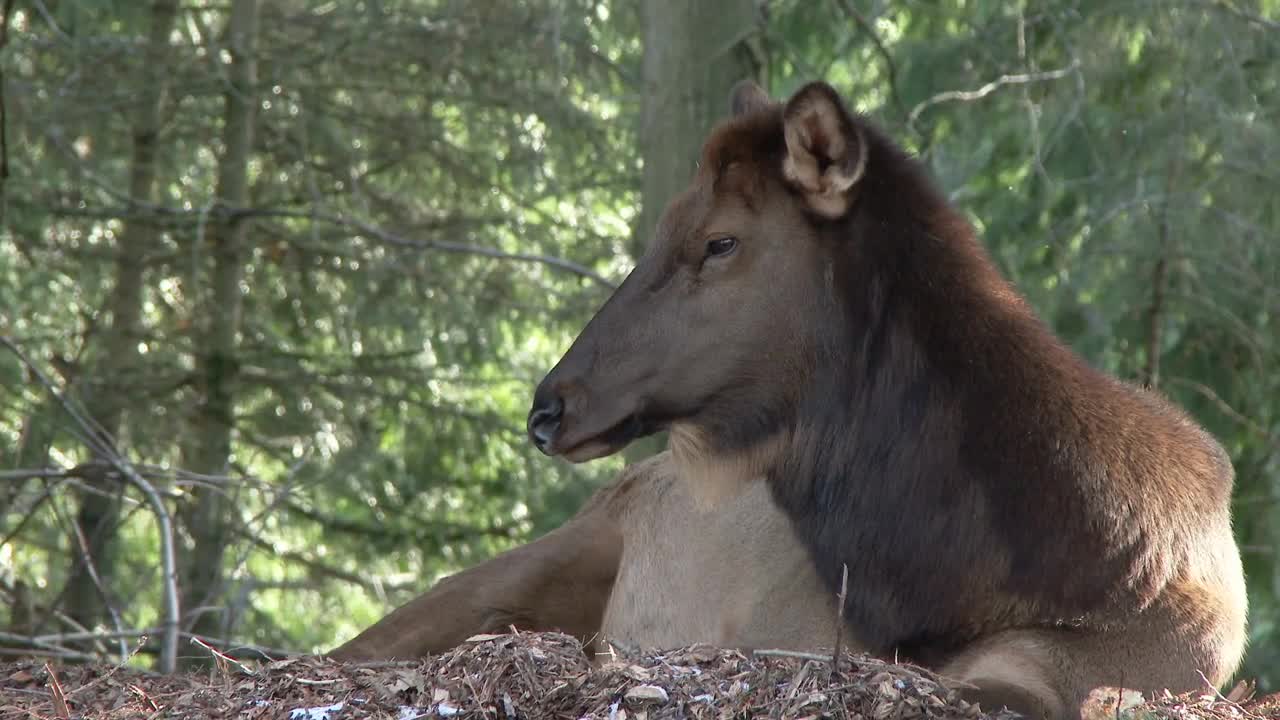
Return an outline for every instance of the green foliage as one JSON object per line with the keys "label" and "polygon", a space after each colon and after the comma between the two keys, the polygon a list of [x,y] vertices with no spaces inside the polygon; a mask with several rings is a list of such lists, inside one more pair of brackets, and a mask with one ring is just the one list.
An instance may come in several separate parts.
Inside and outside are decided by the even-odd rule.
{"label": "green foliage", "polygon": [[[107,383],[132,397],[120,443],[181,509],[194,480],[174,471],[195,394],[191,377],[202,298],[208,221],[230,211],[251,216],[237,371],[234,478],[216,480],[233,498],[235,545],[226,554],[225,630],[242,640],[309,650],[327,649],[447,573],[556,526],[617,466],[617,459],[573,468],[541,458],[522,436],[531,389],[590,315],[630,266],[626,240],[638,207],[639,13],[631,3],[408,0],[350,3],[270,2],[262,10],[251,208],[223,208],[214,195],[221,143],[225,6],[202,1],[181,4],[157,144],[158,208],[126,196],[135,142],[132,111],[150,18],[145,3],[52,3],[47,17],[19,2],[4,52],[9,171],[0,239],[0,328],[78,398]],[[907,3],[772,1],[762,31],[768,86],[777,97],[818,76],[829,80],[928,162],[944,188],[972,218],[994,256],[1059,333],[1095,363],[1139,383],[1152,377],[1219,437],[1237,464],[1236,522],[1251,586],[1252,646],[1245,674],[1280,684],[1277,450],[1280,438],[1277,312],[1279,297],[1280,36],[1276,2]],[[65,583],[70,502],[51,479],[0,483],[0,552],[0,588],[25,578],[47,607]],[[76,428],[12,356],[0,355],[0,455],[11,468],[68,467],[89,458]],[[139,365],[115,377],[93,376],[120,233],[141,222],[163,231],[145,257],[144,327]],[[128,508],[120,530],[122,564],[107,581],[129,627],[158,620],[155,526],[146,511]]]}
{"label": "green foliage", "polygon": [[[228,598],[248,592],[254,610],[234,606],[226,630],[246,640],[311,649],[328,648],[443,574],[546,529],[546,518],[565,517],[616,462],[580,470],[548,463],[522,437],[530,389],[602,298],[605,287],[544,261],[488,257],[485,253],[572,258],[578,266],[618,281],[627,259],[619,258],[635,194],[634,157],[611,150],[633,144],[631,127],[615,118],[636,114],[625,84],[637,61],[636,22],[622,10],[609,19],[597,4],[380,3],[375,6],[290,2],[263,7],[257,94],[261,101],[251,170],[253,207],[224,209],[213,195],[221,138],[224,8],[200,3],[180,15],[159,143],[159,208],[126,197],[133,137],[128,107],[149,15],[63,4],[51,21],[19,8],[9,54],[20,68],[9,87],[13,176],[5,191],[9,210],[0,243],[4,331],[45,367],[61,367],[73,392],[106,382],[135,398],[120,445],[139,463],[172,468],[193,405],[193,335],[209,292],[193,271],[211,261],[204,243],[210,219],[222,212],[247,212],[253,217],[244,270],[244,316],[234,368],[239,374],[233,468],[250,481],[223,481],[234,498],[237,545],[228,552]],[[127,221],[162,226],[162,242],[146,256],[144,355],[136,372],[113,378],[85,377],[112,277],[113,239]],[[88,460],[69,419],[54,413],[11,356],[0,367],[20,396],[5,400],[1,454],[23,468]],[[11,576],[35,567],[51,602],[64,581],[66,498],[40,502],[20,541],[6,547],[1,572]],[[131,627],[155,622],[158,576],[149,562],[115,568],[109,581]],[[146,513],[130,513],[121,529],[125,557],[155,557],[154,530]],[[191,480],[165,482],[180,507]],[[33,481],[4,490],[24,499],[40,490]],[[57,436],[33,444],[33,429],[46,427]],[[361,579],[334,596],[338,577]],[[4,531],[22,519],[6,514]]]}

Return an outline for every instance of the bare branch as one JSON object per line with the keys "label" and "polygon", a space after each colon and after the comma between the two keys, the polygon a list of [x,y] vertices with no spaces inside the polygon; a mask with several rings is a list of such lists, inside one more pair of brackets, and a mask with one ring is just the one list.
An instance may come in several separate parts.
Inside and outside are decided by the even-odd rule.
{"label": "bare branch", "polygon": [[54,468],[38,468],[36,469],[19,469],[0,471],[0,482],[9,481],[17,481],[19,482],[34,479],[62,479],[71,477],[72,470],[66,470]]}
{"label": "bare branch", "polygon": [[602,287],[611,290],[617,289],[612,282],[588,268],[577,263],[553,256],[529,253],[515,253],[495,249],[444,241],[414,240],[391,233],[364,221],[346,216],[300,211],[276,210],[249,210],[244,212],[255,216],[286,217],[326,222],[359,230],[387,244],[404,247],[477,255],[491,258],[541,264],[569,272],[591,280]]}
{"label": "bare branch", "polygon": [[[108,612],[116,629],[120,631],[124,627],[119,610],[111,600],[111,596],[101,578],[90,552],[88,540],[85,536],[83,529],[75,520],[63,518],[63,521],[70,525],[78,549],[80,553],[84,571],[88,574],[104,606]],[[119,648],[122,662],[127,660],[128,649],[122,639],[119,643]],[[54,503],[55,513],[58,506]]]}
{"label": "bare branch", "polygon": [[835,641],[831,662],[831,677],[833,681],[838,673],[840,657],[842,651],[843,633],[843,628],[845,621],[845,609],[847,597],[848,573],[847,563],[842,565],[841,587],[837,598],[838,605],[837,609]]}
{"label": "bare branch", "polygon": [[100,659],[90,654],[68,649],[60,650],[39,649],[28,647],[14,647],[0,646],[0,656],[18,656],[22,658],[54,658],[71,661],[93,662]]}
{"label": "bare branch", "polygon": [[1015,85],[1059,79],[1067,76],[1076,70],[1080,64],[1077,58],[1065,67],[1049,71],[1004,75],[975,90],[967,91],[956,90],[939,93],[916,105],[908,116],[907,125],[915,132],[914,125],[920,114],[932,106],[946,102],[957,101],[969,102],[978,100],[987,96],[1004,86]]}
{"label": "bare branch", "polygon": [[146,497],[156,518],[159,529],[166,623],[162,641],[160,672],[172,673],[176,667],[178,627],[180,617],[173,533],[171,519],[160,496],[152,485],[138,474],[131,464],[111,447],[109,439],[102,437],[100,430],[91,419],[86,419],[63,394],[46,374],[38,367],[6,336],[0,335],[0,340],[38,380],[87,434],[86,441],[99,455],[103,457]]}
{"label": "bare branch", "polygon": [[[49,655],[76,661],[93,662],[101,660],[99,656],[48,643],[41,643],[22,635],[0,631],[0,642],[12,643],[23,648],[35,648]],[[0,648],[1,652],[6,648]]]}
{"label": "bare branch", "polygon": [[1280,450],[1280,437],[1276,437],[1254,420],[1234,408],[1215,391],[1206,384],[1185,377],[1170,377],[1167,382],[1174,385],[1180,385],[1190,389],[1203,397],[1216,407],[1225,415],[1253,432],[1268,445],[1273,449]]}

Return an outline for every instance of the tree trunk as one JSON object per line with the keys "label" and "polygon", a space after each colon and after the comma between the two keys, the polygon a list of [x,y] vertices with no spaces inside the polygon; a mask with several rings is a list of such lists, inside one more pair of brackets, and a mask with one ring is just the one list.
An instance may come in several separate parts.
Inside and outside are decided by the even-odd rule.
{"label": "tree trunk", "polygon": [[[702,145],[710,128],[728,113],[730,91],[738,81],[748,78],[759,79],[759,70],[747,43],[758,30],[759,19],[753,0],[725,0],[719,3],[694,0],[646,0],[643,7],[644,41],[640,138],[643,159],[642,204],[632,239],[631,252],[638,260],[651,240],[656,224],[668,202],[691,181]],[[659,436],[631,444],[623,454],[628,462],[635,462],[664,448],[666,437]]]}
{"label": "tree trunk", "polygon": [[[184,448],[184,468],[200,473],[223,476],[229,472],[238,372],[237,349],[242,310],[241,285],[243,274],[246,219],[226,210],[248,206],[248,166],[252,148],[257,103],[256,44],[259,9],[258,0],[234,0],[228,22],[229,87],[225,97],[224,154],[220,162],[216,193],[219,210],[211,226],[207,247],[213,260],[209,285],[195,311],[204,319],[196,343],[196,380],[199,397],[190,421],[189,442]],[[183,567],[184,605],[196,613],[191,630],[199,634],[221,634],[221,615],[208,609],[222,590],[224,550],[228,541],[227,497],[203,488],[197,491],[186,522],[194,545]]]}
{"label": "tree trunk", "polygon": [[[141,338],[145,256],[157,243],[157,231],[146,205],[155,204],[156,161],[162,109],[168,78],[169,37],[174,26],[178,5],[177,0],[157,0],[153,3],[149,38],[138,79],[138,99],[135,109],[129,188],[134,214],[125,223],[118,238],[113,287],[107,302],[110,318],[103,328],[96,360],[84,381],[84,404],[88,413],[100,426],[102,433],[98,440],[115,448],[128,402],[136,395],[129,379],[138,377],[138,344]],[[80,540],[73,531],[71,542],[71,567],[66,594],[66,613],[85,627],[92,628],[104,618],[106,601],[85,564],[86,556],[104,583],[112,576],[115,563],[114,544],[119,514],[119,502],[109,495],[83,493],[75,518],[88,552],[81,552]]]}

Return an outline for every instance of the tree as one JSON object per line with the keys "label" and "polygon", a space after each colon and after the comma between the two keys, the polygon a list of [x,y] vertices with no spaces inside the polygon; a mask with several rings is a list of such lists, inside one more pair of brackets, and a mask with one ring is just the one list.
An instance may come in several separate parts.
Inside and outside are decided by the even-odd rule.
{"label": "tree", "polygon": [[[211,268],[206,288],[201,273],[193,277],[196,297],[194,326],[199,328],[193,347],[196,354],[195,377],[197,400],[190,419],[189,440],[183,452],[183,466],[198,473],[214,476],[229,476],[236,416],[239,365],[238,338],[241,328],[247,232],[249,228],[249,170],[258,102],[257,47],[259,0],[233,0],[227,24],[227,49],[230,56],[223,131],[223,154],[219,162],[215,200],[207,243],[197,249],[198,253],[208,252]],[[222,591],[224,553],[228,547],[231,522],[227,491],[218,487],[197,489],[187,524],[194,546],[183,565],[186,606],[194,613],[192,626],[195,633],[223,635],[228,625],[221,613],[209,607]]]}
{"label": "tree", "polygon": [[[156,249],[158,229],[150,211],[156,202],[157,158],[161,145],[161,117],[170,81],[167,71],[170,39],[177,13],[178,0],[155,0],[149,14],[150,29],[136,83],[140,89],[132,116],[132,148],[128,185],[129,218],[121,228],[113,266],[113,283],[106,305],[110,314],[100,330],[92,364],[82,378],[81,391],[88,414],[100,427],[99,441],[113,446],[121,441],[126,409],[130,403],[132,384],[139,374],[138,345],[143,340],[142,317],[147,255]],[[81,493],[70,544],[73,549],[66,595],[67,615],[84,627],[93,628],[111,606],[108,581],[115,576],[119,505],[116,488],[108,482]]]}

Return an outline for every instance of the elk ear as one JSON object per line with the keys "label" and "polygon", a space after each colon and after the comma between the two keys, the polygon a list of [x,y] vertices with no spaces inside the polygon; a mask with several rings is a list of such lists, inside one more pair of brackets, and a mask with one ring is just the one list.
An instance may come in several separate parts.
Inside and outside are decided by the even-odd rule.
{"label": "elk ear", "polygon": [[837,92],[827,83],[813,82],[798,90],[786,104],[783,115],[786,149],[783,170],[785,177],[802,192],[811,209],[824,217],[835,218],[847,212],[852,203],[852,189],[865,172],[867,149],[864,135],[844,106]]}
{"label": "elk ear", "polygon": [[733,117],[740,116],[758,110],[766,108],[772,104],[771,98],[754,80],[746,79],[737,83],[731,91],[730,102],[730,110]]}

